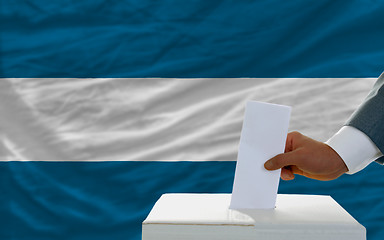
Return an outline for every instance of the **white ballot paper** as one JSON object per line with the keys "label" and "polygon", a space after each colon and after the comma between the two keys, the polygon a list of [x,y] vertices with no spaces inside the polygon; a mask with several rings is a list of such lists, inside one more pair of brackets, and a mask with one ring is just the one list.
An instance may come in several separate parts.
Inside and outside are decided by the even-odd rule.
{"label": "white ballot paper", "polygon": [[230,207],[232,209],[271,209],[275,208],[278,187],[281,170],[267,171],[264,167],[264,163],[269,159],[279,154],[284,152],[287,133],[288,129],[291,107],[287,106],[252,101],[248,101],[246,107],[241,134],[235,175]]}

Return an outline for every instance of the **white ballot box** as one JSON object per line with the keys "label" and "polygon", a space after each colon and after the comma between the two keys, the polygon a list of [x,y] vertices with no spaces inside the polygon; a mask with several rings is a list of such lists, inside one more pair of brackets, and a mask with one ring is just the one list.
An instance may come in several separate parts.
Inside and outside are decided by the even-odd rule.
{"label": "white ballot box", "polygon": [[366,240],[366,229],[360,224],[329,196],[311,195],[302,195],[278,194],[276,204],[276,208],[264,210],[252,209],[235,210],[229,209],[231,194],[163,194],[142,224],[142,240],[267,240],[356,240]]}

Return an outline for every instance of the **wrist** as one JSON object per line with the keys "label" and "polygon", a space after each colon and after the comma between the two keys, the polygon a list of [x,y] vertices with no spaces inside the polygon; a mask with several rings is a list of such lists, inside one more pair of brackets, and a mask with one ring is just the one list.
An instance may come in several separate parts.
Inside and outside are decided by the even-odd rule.
{"label": "wrist", "polygon": [[327,147],[329,153],[329,157],[331,160],[334,170],[334,174],[338,176],[336,178],[349,171],[348,167],[342,158],[338,153],[338,152],[333,149],[332,147],[327,144],[324,145]]}

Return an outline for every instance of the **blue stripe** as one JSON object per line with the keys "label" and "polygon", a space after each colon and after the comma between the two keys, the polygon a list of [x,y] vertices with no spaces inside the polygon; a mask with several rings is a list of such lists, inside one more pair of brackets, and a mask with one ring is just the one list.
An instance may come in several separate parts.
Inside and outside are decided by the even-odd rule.
{"label": "blue stripe", "polygon": [[6,211],[11,214],[11,218],[0,217],[0,225],[11,224],[9,228],[1,228],[0,239],[32,239],[77,239],[81,240],[94,239],[141,239],[141,224],[157,199],[164,193],[169,192],[231,192],[235,163],[229,162],[95,162],[1,162],[0,169],[2,178],[7,178],[5,189],[10,192],[6,195],[10,207]]}
{"label": "blue stripe", "polygon": [[286,1],[279,0],[267,1],[224,1],[220,0],[200,1],[195,0],[186,2],[168,0],[159,2],[138,0],[112,1],[99,0],[79,1],[15,0],[2,2],[0,20],[1,24],[0,59],[0,77],[377,77],[383,69],[384,50],[382,42],[384,38],[383,24],[384,1],[371,1],[368,5],[365,0],[349,1],[308,1],[304,0]]}
{"label": "blue stripe", "polygon": [[[162,193],[227,193],[231,192],[235,167],[235,162],[49,162],[0,162],[1,184],[10,186],[4,188],[7,192],[0,195],[2,199],[0,225],[5,227],[0,228],[0,239],[77,239],[85,240],[90,239],[141,240],[141,224],[158,198]],[[321,194],[330,195],[354,217],[368,229],[368,240],[381,239],[384,233],[382,226],[384,208],[382,187],[384,183],[381,167],[377,164],[371,164],[368,168],[359,173],[352,176],[343,176],[336,180],[328,182],[322,182],[299,177],[292,182],[280,182],[279,193]]]}

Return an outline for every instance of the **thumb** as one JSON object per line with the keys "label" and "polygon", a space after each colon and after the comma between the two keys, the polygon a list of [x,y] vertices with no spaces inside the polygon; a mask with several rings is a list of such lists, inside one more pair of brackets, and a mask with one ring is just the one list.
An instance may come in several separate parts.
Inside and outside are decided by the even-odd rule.
{"label": "thumb", "polygon": [[281,154],[279,154],[272,158],[267,161],[264,165],[265,169],[270,170],[275,170],[288,166],[292,165],[296,165],[297,159],[297,157],[294,150],[290,152]]}

